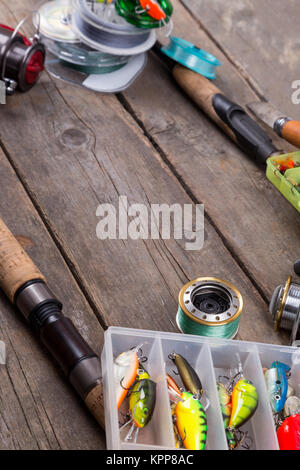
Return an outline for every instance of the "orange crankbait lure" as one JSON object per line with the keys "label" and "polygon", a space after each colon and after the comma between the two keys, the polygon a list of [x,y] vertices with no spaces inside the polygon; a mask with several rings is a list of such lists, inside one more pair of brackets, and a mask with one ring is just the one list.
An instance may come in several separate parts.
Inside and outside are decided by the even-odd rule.
{"label": "orange crankbait lure", "polygon": [[140,2],[141,7],[146,11],[148,15],[155,19],[155,20],[160,21],[164,20],[166,18],[166,14],[163,9],[156,0],[139,0]]}

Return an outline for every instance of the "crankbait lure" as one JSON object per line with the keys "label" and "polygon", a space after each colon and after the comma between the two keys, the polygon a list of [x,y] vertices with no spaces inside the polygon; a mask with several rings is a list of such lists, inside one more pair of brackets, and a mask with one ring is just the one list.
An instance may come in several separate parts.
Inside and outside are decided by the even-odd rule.
{"label": "crankbait lure", "polygon": [[226,434],[228,445],[230,449],[234,449],[237,445],[237,441],[233,432],[227,429],[229,425],[232,409],[231,397],[226,388],[225,385],[218,381],[217,385],[219,401],[221,406],[221,410],[223,418],[224,426]]}
{"label": "crankbait lure", "polygon": [[228,430],[233,430],[238,428],[249,420],[253,415],[257,408],[258,404],[258,394],[256,389],[254,385],[247,379],[241,377],[236,384],[233,389],[232,396],[232,411],[229,424]]}
{"label": "crankbait lure", "polygon": [[180,396],[181,394],[181,392],[178,386],[172,377],[168,374],[166,374],[167,385],[169,390],[171,391],[173,395]]}
{"label": "crankbait lure", "polygon": [[280,450],[300,450],[300,415],[298,414],[289,417],[286,419],[284,421],[278,429],[277,432],[278,441]]}
{"label": "crankbait lure", "polygon": [[269,368],[265,373],[265,379],[269,397],[274,414],[275,413],[279,413],[283,408],[287,397],[288,388],[288,384],[287,375],[290,371],[290,367],[283,363],[276,361],[271,364],[270,370]]}
{"label": "crankbait lure", "polygon": [[114,374],[116,390],[117,398],[117,406],[119,410],[119,408],[127,394],[129,389],[134,382],[138,374],[139,362],[136,349],[121,353],[114,361]]}
{"label": "crankbait lure", "polygon": [[300,414],[300,399],[296,396],[291,396],[287,398],[287,399],[284,406],[283,413],[285,418],[290,416]]}
{"label": "crankbait lure", "polygon": [[129,412],[134,424],[138,428],[144,428],[150,421],[152,417],[154,411],[156,400],[156,383],[151,380],[149,375],[147,372],[143,372],[142,376],[143,378],[139,379],[133,387],[129,399]]}
{"label": "crankbait lure", "polygon": [[202,396],[203,392],[202,385],[200,379],[195,371],[191,365],[187,362],[185,358],[175,352],[171,353],[169,357],[175,364],[177,368],[182,381],[187,391],[194,395],[198,399]]}
{"label": "crankbait lure", "polygon": [[139,2],[144,11],[148,13],[148,15],[155,19],[155,20],[160,21],[164,20],[166,18],[166,14],[164,10],[160,5],[158,1],[154,0],[139,0]]}
{"label": "crankbait lure", "polygon": [[182,442],[185,448],[191,450],[204,450],[205,448],[207,436],[207,418],[203,407],[199,400],[190,393],[184,391],[181,395],[181,400],[176,405],[175,411],[176,425]]}

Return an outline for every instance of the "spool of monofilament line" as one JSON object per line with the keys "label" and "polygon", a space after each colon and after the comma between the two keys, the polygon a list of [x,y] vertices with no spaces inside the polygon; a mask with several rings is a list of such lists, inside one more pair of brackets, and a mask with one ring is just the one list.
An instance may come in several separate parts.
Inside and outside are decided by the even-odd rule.
{"label": "spool of monofilament line", "polygon": [[203,336],[231,339],[235,337],[238,331],[240,319],[243,307],[243,300],[241,294],[234,286],[227,282],[213,277],[202,277],[191,281],[183,286],[179,294],[179,304],[176,318],[178,327],[182,333]]}

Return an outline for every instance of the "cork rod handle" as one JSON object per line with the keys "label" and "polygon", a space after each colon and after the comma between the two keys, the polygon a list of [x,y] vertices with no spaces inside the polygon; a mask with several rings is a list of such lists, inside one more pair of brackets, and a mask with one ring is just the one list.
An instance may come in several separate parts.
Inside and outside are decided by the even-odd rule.
{"label": "cork rod handle", "polygon": [[215,111],[213,105],[213,98],[216,94],[220,94],[221,92],[212,82],[203,76],[187,68],[180,65],[176,65],[173,70],[173,75],[176,81],[185,92],[217,125],[237,144],[237,141],[234,133],[220,118]]}
{"label": "cork rod handle", "polygon": [[295,120],[292,120],[287,122],[284,126],[281,131],[282,137],[293,145],[299,148],[300,148],[300,122]]}
{"label": "cork rod handle", "polygon": [[36,279],[45,280],[43,276],[30,258],[25,252],[19,243],[7,227],[0,217],[0,287],[6,294],[13,303],[15,295],[18,289],[27,282]]}

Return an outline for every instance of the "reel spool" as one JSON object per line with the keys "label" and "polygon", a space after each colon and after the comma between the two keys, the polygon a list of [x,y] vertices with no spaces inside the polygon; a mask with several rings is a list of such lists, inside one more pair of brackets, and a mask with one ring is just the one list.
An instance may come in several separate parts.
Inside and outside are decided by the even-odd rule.
{"label": "reel spool", "polygon": [[118,15],[113,4],[104,4],[87,0],[73,0],[72,28],[77,37],[84,43],[88,45],[93,49],[116,55],[136,55],[147,51],[156,43],[156,35],[154,31],[145,31],[131,25]]}
{"label": "reel spool", "polygon": [[77,37],[71,28],[71,9],[69,0],[56,0],[54,1],[49,1],[41,5],[38,10],[40,22],[40,31],[42,35],[50,39],[55,40],[74,43],[79,42]]}
{"label": "reel spool", "polygon": [[41,42],[36,38],[31,42],[28,38],[22,35],[18,32],[25,21],[24,18],[15,29],[9,27],[5,25],[0,25],[0,61],[1,79],[5,82],[7,95],[12,95],[17,87],[21,92],[26,92],[34,86],[44,68],[45,54],[45,49]]}
{"label": "reel spool", "polygon": [[274,324],[274,329],[276,332],[280,328],[291,331],[290,343],[295,346],[300,346],[300,283],[292,282],[292,278],[290,275],[285,285],[281,285],[276,288],[272,296],[269,308]]}
{"label": "reel spool", "polygon": [[161,48],[161,52],[175,61],[188,68],[210,79],[216,79],[216,67],[220,66],[221,62],[211,54],[197,47],[193,44],[183,39],[177,37],[171,36],[169,44]]}
{"label": "reel spool", "polygon": [[212,277],[203,277],[191,281],[183,286],[179,294],[179,303],[176,321],[179,329],[182,333],[189,334],[212,337],[217,337],[231,339],[235,337],[238,331],[240,318],[243,307],[243,300],[239,291],[232,285],[225,281]]}

